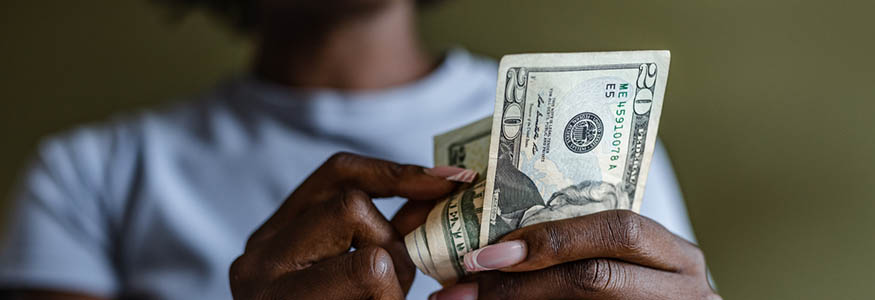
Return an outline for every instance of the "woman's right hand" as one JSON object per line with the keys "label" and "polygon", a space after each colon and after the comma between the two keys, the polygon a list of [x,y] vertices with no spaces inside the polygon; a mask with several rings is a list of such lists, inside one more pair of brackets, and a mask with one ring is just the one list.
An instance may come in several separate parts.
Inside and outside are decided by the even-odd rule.
{"label": "woman's right hand", "polygon": [[[446,195],[455,188],[455,183],[444,179],[464,170],[448,167],[429,169],[411,165],[405,165],[343,153],[333,156],[305,180],[285,201],[275,214],[250,236],[244,253],[234,261],[230,269],[231,290],[235,299],[403,299],[413,280],[415,268],[406,252],[401,233],[423,222],[434,200]],[[378,210],[371,198],[401,196],[411,200],[390,223]]]}

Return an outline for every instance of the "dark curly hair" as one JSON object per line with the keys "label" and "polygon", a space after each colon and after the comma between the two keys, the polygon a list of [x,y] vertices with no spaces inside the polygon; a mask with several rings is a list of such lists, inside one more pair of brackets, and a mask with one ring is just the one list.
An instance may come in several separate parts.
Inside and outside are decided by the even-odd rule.
{"label": "dark curly hair", "polygon": [[[217,16],[230,25],[236,30],[243,33],[249,32],[259,23],[255,11],[255,2],[258,0],[151,0],[151,1],[170,8],[174,15],[180,18],[195,10],[203,9]],[[415,0],[417,5],[421,6],[433,4],[443,0]]]}

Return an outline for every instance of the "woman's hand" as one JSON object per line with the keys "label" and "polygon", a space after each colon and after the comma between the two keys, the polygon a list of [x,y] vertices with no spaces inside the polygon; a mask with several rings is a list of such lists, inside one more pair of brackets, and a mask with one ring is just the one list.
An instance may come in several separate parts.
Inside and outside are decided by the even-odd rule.
{"label": "woman's hand", "polygon": [[537,224],[519,229],[504,236],[499,242],[468,254],[465,258],[466,268],[472,271],[498,270],[476,274],[466,283],[461,283],[434,294],[430,299],[444,300],[455,299],[721,299],[709,286],[703,253],[695,245],[671,233],[658,223],[627,210],[613,210],[574,218]]}
{"label": "woman's hand", "polygon": [[[406,165],[342,153],[333,156],[300,185],[286,200],[276,213],[250,236],[244,253],[234,261],[230,269],[231,290],[235,299],[403,299],[414,278],[415,268],[407,254],[401,237],[396,228],[414,226],[424,221],[425,213],[433,204],[428,201],[444,196],[455,188],[455,184],[445,179],[457,171],[451,168],[433,169],[430,173],[421,167]],[[392,223],[382,216],[372,202],[371,198],[399,196],[412,200]],[[419,210],[414,207],[418,200],[421,205]],[[352,246],[356,251],[349,252]]]}

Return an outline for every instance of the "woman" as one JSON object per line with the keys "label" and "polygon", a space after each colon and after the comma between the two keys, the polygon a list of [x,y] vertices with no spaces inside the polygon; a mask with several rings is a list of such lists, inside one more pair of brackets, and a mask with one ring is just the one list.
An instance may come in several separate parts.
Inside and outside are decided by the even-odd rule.
{"label": "woman", "polygon": [[[258,43],[251,74],[233,79],[179,106],[122,117],[110,123],[84,127],[43,142],[22,181],[0,253],[0,282],[4,295],[27,299],[379,299],[422,298],[439,288],[432,280],[420,277],[413,283],[415,271],[401,241],[401,235],[421,223],[432,202],[456,188],[448,179],[465,170],[449,167],[426,168],[389,161],[428,164],[431,156],[431,136],[492,113],[496,65],[457,49],[439,59],[424,52],[415,30],[415,5],[413,0],[200,0],[176,1],[171,3],[209,7],[224,14]],[[675,299],[716,298],[706,282],[704,262],[697,248],[650,219],[624,211],[611,212],[528,227],[509,233],[504,242],[470,254],[472,270],[495,270],[431,295],[438,299],[527,299],[581,297],[597,299],[634,299],[659,295]],[[651,178],[644,212],[691,239],[681,202],[664,154],[658,152]],[[580,239],[581,227],[592,233]]]}

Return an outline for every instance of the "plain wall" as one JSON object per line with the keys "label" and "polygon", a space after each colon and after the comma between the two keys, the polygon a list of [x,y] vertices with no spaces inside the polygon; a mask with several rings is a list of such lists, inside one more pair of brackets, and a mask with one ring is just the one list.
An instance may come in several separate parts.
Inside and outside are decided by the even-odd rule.
{"label": "plain wall", "polygon": [[[713,274],[725,299],[872,299],[871,285],[875,263],[875,177],[870,170],[875,163],[873,129],[875,53],[871,1],[702,1],[565,1],[453,0],[426,13],[421,24],[428,44],[437,51],[457,44],[491,57],[521,52],[671,49],[672,62],[660,134],[669,150],[680,180],[699,243],[706,253]],[[250,51],[246,39],[230,35],[221,25],[198,13],[176,25],[169,25],[166,13],[143,0],[41,1],[5,0],[0,5],[0,111],[3,141],[0,153],[0,192],[7,194],[17,173],[40,137],[85,122],[103,120],[115,112],[130,111],[159,104],[208,88],[220,79],[245,69]]]}

